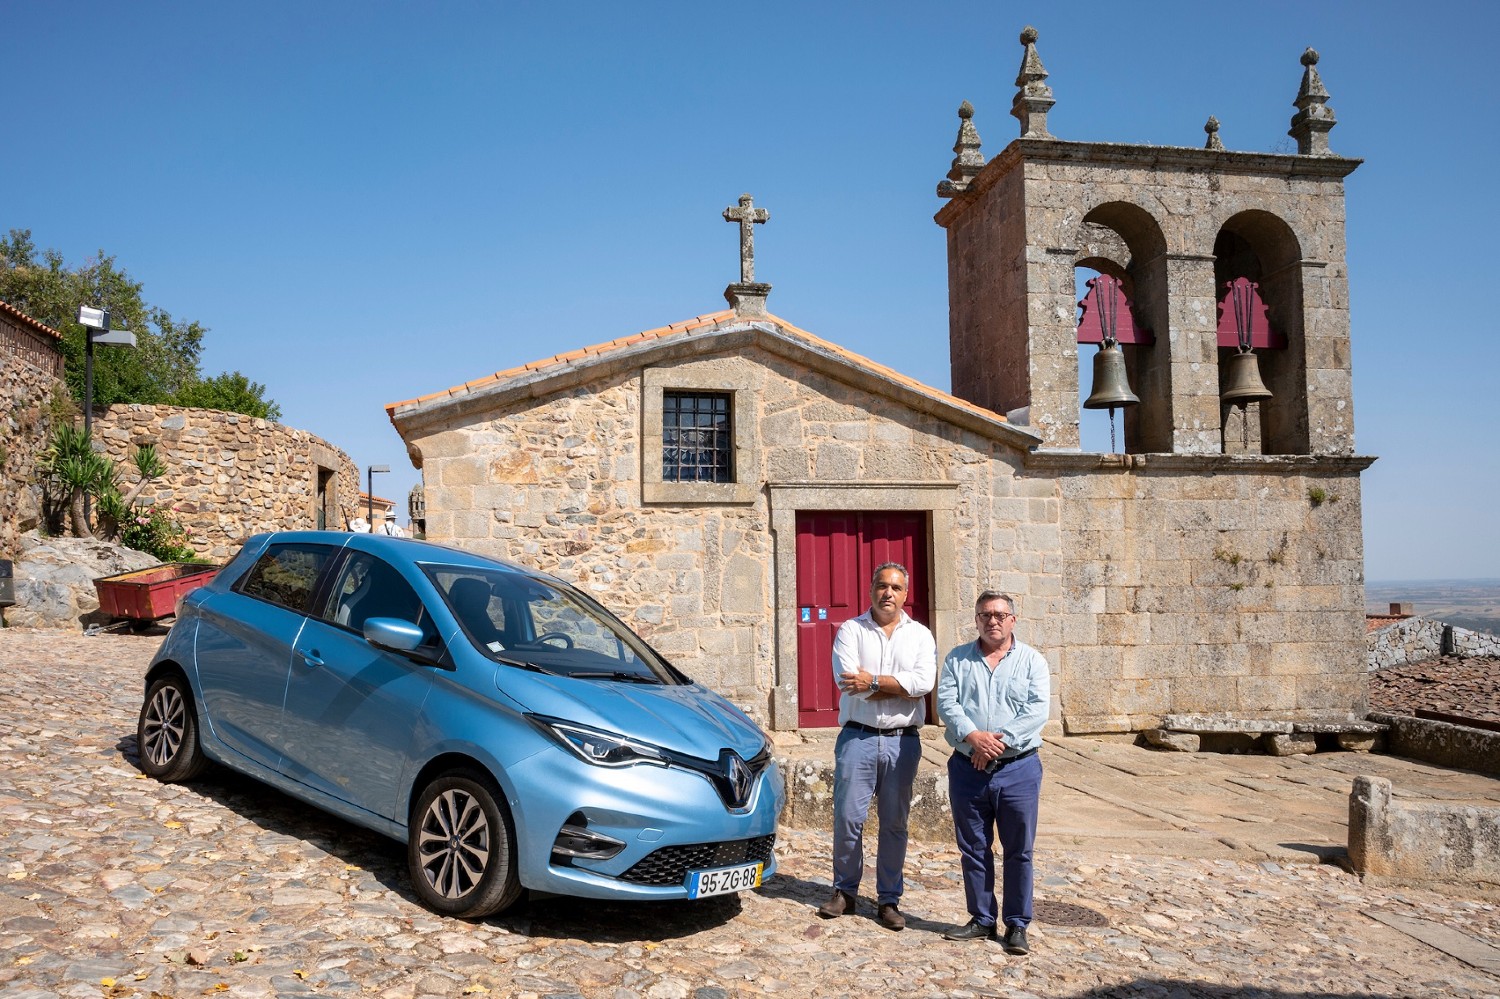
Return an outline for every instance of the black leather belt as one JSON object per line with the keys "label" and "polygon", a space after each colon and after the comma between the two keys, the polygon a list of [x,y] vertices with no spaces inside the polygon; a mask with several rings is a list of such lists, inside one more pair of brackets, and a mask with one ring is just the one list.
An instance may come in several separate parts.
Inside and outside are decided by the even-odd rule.
{"label": "black leather belt", "polygon": [[920,732],[920,726],[909,726],[883,729],[853,721],[845,722],[845,727],[873,734],[884,735],[918,736]]}
{"label": "black leather belt", "polygon": [[[992,774],[1008,765],[1036,754],[1038,747],[1033,747],[1012,756],[996,758],[982,769],[987,773]],[[955,754],[963,758],[972,765],[972,758],[956,751]]]}

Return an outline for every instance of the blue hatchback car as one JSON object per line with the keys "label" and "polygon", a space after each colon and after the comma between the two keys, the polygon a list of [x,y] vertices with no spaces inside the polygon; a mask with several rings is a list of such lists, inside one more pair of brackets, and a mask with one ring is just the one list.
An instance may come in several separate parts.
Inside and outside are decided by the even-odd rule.
{"label": "blue hatchback car", "polygon": [[775,870],[774,843],[785,791],[765,734],[726,699],[686,677],[589,596],[550,576],[448,547],[380,535],[297,532],[254,536],[212,582],[188,594],[147,675],[137,735],[141,769],[161,781],[188,781],[211,760],[264,782],[300,800],[406,843],[411,885],[427,906],[443,914],[477,919],[509,907],[525,889],[596,898],[675,899],[707,897],[755,887]]}

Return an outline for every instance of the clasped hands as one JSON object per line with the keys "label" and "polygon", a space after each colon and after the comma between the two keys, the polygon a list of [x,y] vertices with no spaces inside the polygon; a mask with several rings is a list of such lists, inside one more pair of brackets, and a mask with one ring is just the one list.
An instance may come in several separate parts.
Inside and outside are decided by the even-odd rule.
{"label": "clasped hands", "polygon": [[973,750],[970,757],[975,769],[986,769],[991,763],[1002,755],[1006,748],[1005,744],[996,733],[975,730],[965,737],[965,741],[969,743]]}
{"label": "clasped hands", "polygon": [[842,672],[837,683],[842,693],[851,694],[873,690],[876,682],[876,676],[862,670],[857,672]]}

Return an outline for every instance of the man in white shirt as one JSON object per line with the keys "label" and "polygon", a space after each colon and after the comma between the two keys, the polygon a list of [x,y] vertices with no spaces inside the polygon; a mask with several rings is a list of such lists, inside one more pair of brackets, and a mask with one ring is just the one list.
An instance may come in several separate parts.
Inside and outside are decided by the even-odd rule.
{"label": "man in white shirt", "polygon": [[864,863],[863,828],[872,797],[876,798],[879,827],[876,869],[877,919],[886,929],[901,930],[906,924],[898,904],[904,889],[903,870],[908,838],[907,825],[913,785],[921,753],[920,728],[925,720],[925,698],[936,682],[936,647],[931,631],[904,613],[910,574],[898,563],[885,563],[874,572],[869,611],[840,625],[833,644],[833,667],[840,690],[840,732],[835,747],[833,859],[834,894],[817,912],[826,919],[854,912]]}

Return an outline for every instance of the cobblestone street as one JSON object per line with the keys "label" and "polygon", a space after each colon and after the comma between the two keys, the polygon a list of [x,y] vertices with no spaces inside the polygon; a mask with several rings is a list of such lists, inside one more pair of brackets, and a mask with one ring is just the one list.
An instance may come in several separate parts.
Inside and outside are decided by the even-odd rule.
{"label": "cobblestone street", "polygon": [[[299,805],[267,788],[217,769],[189,787],[158,784],[135,769],[134,730],[143,670],[161,637],[0,632],[0,994],[9,999],[232,996],[537,997],[924,996],[1142,996],[1191,997],[1500,996],[1500,961],[1500,896],[1476,889],[1392,888],[1366,884],[1335,865],[1137,855],[1070,849],[1039,841],[1037,907],[1030,958],[1007,957],[996,944],[945,942],[940,931],[965,920],[956,852],[947,842],[916,842],[908,864],[907,931],[895,935],[878,927],[867,895],[857,917],[823,922],[812,911],[829,893],[827,834],[789,829],[778,846],[781,872],[759,891],[709,902],[631,905],[556,899],[529,902],[477,925],[438,917],[421,908],[405,884],[403,847]],[[1443,950],[1421,940],[1457,939]]]}

